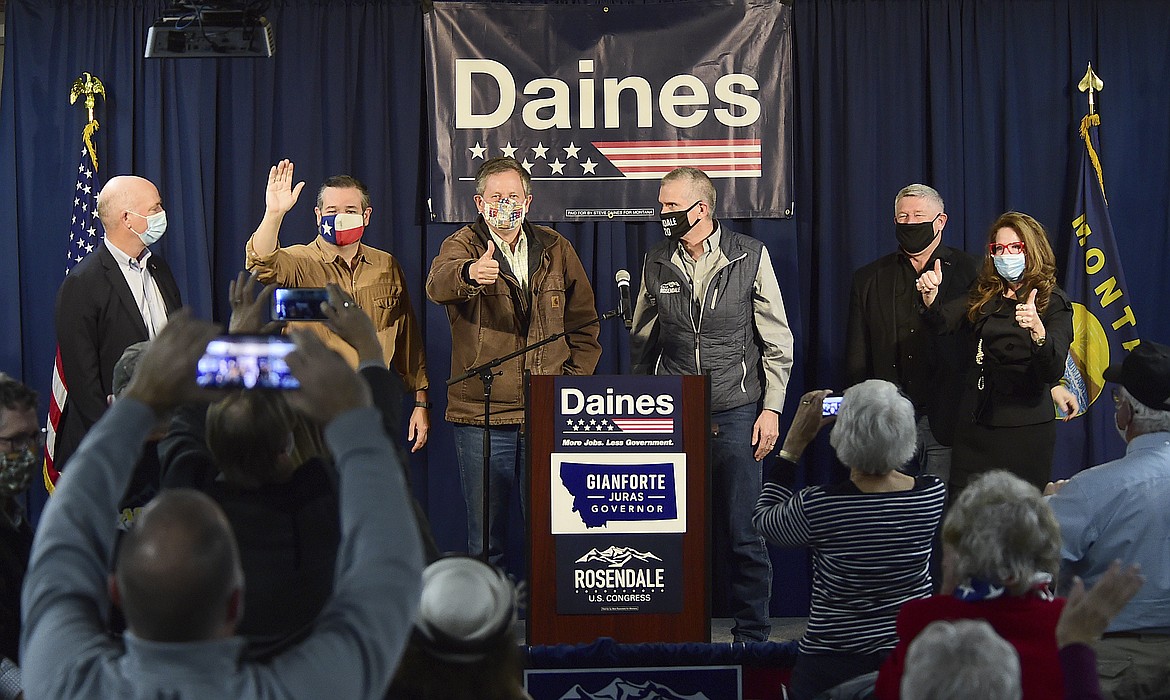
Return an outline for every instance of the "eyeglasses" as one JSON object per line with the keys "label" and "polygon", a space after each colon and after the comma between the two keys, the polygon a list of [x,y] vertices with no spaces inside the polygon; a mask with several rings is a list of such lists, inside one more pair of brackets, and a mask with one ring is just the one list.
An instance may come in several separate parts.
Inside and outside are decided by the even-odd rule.
{"label": "eyeglasses", "polygon": [[995,243],[989,244],[989,251],[992,256],[998,256],[1006,254],[1021,254],[1026,252],[1026,247],[1024,242],[1020,241],[1004,244]]}
{"label": "eyeglasses", "polygon": [[0,453],[7,454],[17,453],[31,448],[40,449],[44,447],[45,443],[45,430],[43,428],[35,432],[15,435],[8,437],[0,437]]}

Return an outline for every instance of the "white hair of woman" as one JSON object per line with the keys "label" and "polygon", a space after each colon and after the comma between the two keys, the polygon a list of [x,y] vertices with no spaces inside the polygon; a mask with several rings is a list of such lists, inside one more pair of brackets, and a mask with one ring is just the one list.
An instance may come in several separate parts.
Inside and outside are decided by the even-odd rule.
{"label": "white hair of woman", "polygon": [[939,620],[927,626],[909,646],[901,683],[901,700],[935,700],[941,698],[952,700],[1020,700],[1022,694],[1019,657],[1014,647],[998,635],[986,620],[963,619],[955,622]]}
{"label": "white hair of woman", "polygon": [[836,422],[830,436],[830,443],[843,465],[867,474],[884,475],[906,464],[915,455],[917,435],[913,404],[891,382],[875,379],[859,383],[844,392]]}

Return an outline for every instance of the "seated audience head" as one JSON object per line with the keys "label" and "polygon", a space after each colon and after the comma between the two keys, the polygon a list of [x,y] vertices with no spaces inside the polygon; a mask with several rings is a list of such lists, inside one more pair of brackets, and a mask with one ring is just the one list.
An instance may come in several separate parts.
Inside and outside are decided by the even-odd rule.
{"label": "seated audience head", "polygon": [[1127,442],[1137,436],[1149,433],[1170,431],[1170,347],[1153,341],[1145,340],[1126,356],[1122,363],[1108,367],[1104,373],[1104,379],[1121,385],[1115,392],[1116,414],[1114,424]]}
{"label": "seated audience head", "polygon": [[128,346],[114,365],[111,384],[111,388],[115,399],[121,396],[132,379],[140,358],[145,350],[149,347],[151,341],[140,341]]}
{"label": "seated audience head", "polygon": [[296,413],[280,391],[236,390],[207,409],[206,441],[216,463],[228,482],[243,488],[255,488],[263,484],[279,483],[289,480],[299,463],[294,459],[294,430],[297,425]]}
{"label": "seated audience head", "polygon": [[932,700],[940,698],[951,700],[1019,700],[1022,696],[1020,662],[1015,648],[997,634],[987,621],[966,619],[953,621],[938,620],[928,625],[909,645],[901,685],[901,700]]}
{"label": "seated audience head", "polygon": [[110,586],[111,599],[124,612],[128,629],[139,638],[161,642],[190,642],[231,636],[242,613],[243,574],[235,539],[228,521],[220,507],[204,493],[190,489],[165,490],[145,507],[122,540]]}
{"label": "seated audience head", "polygon": [[913,404],[901,394],[896,386],[888,381],[873,379],[855,385],[844,392],[837,418],[830,435],[830,442],[842,464],[866,474],[884,475],[906,464],[915,454],[917,435]]}
{"label": "seated audience head", "polygon": [[44,437],[39,425],[37,414],[38,397],[36,391],[0,372],[0,501],[16,496],[25,491],[40,460]]}
{"label": "seated audience head", "polygon": [[471,557],[453,556],[437,560],[424,570],[422,596],[413,634],[390,690],[391,698],[441,698],[445,700],[501,700],[525,697],[521,685],[522,659],[511,629],[517,618],[517,593],[511,581],[497,568]]}
{"label": "seated audience head", "polygon": [[1021,595],[1049,580],[1059,566],[1061,538],[1059,525],[1051,509],[1037,488],[1006,471],[999,470],[980,475],[965,489],[947,514],[943,527],[944,567],[948,584],[973,579],[994,586],[1004,586],[1012,595]]}

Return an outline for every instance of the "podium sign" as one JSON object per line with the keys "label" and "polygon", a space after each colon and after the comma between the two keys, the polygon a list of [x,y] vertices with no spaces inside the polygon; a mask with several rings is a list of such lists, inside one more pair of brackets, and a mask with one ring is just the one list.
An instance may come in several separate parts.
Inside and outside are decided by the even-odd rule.
{"label": "podium sign", "polygon": [[529,391],[530,470],[531,598],[528,620],[530,644],[588,642],[601,635],[623,642],[709,641],[706,440],[709,429],[705,377],[596,376],[531,377]]}

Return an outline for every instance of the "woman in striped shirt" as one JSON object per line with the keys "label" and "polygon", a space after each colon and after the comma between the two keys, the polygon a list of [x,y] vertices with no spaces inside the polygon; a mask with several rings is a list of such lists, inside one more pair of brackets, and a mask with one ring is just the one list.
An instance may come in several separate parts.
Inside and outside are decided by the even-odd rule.
{"label": "woman in striped shirt", "polygon": [[909,476],[896,471],[913,457],[917,445],[913,406],[892,383],[871,379],[845,391],[830,441],[840,461],[851,470],[847,482],[809,487],[793,493],[798,459],[820,429],[834,420],[822,417],[822,402],[829,390],[805,393],[775,464],[770,467],[753,516],[757,529],[768,541],[781,546],[810,546],[813,550],[812,596],[808,628],[800,644],[789,693],[796,700],[810,698],[842,682],[877,669],[897,641],[894,621],[903,602],[930,596],[932,589],[929,567],[932,540],[940,520],[945,497],[945,485],[934,475]]}

